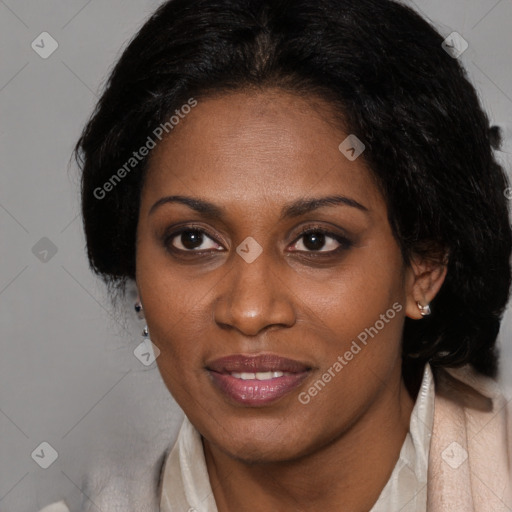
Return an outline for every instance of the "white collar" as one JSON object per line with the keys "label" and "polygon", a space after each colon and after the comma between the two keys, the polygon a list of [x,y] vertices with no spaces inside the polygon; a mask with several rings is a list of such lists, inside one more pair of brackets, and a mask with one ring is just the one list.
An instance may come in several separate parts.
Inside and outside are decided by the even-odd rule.
{"label": "white collar", "polygon": [[[370,512],[377,512],[393,510],[403,510],[403,512],[421,512],[426,510],[426,488],[430,441],[433,422],[435,389],[432,371],[429,364],[425,364],[422,381],[411,416],[409,431],[402,447],[399,458],[391,475],[378,500]],[[200,434],[185,416],[177,439],[164,464],[160,485],[160,512],[218,512],[210,483]]]}
{"label": "white collar", "polygon": [[399,458],[387,483],[370,512],[387,512],[391,511],[410,512],[425,512],[427,508],[427,488],[430,447],[434,417],[435,384],[433,373],[430,364],[425,364],[422,381],[410,419],[409,431],[402,446]]}

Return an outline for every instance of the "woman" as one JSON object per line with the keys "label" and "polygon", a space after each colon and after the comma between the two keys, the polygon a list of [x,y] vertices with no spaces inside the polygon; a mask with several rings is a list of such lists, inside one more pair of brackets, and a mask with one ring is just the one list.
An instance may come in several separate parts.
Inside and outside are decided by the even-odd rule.
{"label": "woman", "polygon": [[347,510],[354,511],[504,511],[512,509],[510,408],[494,380],[499,370],[495,342],[509,294],[512,238],[505,194],[507,180],[492,151],[499,143],[459,62],[443,43],[443,37],[409,8],[388,0],[173,0],[161,6],[129,45],[114,70],[96,110],[76,147],[82,169],[82,207],[90,266],[115,292],[134,280],[140,297],[135,309],[144,314],[162,378],[186,416],[176,443],[166,454],[158,483],[135,489],[123,509],[115,499],[101,504],[101,510],[145,510],[214,512]]}

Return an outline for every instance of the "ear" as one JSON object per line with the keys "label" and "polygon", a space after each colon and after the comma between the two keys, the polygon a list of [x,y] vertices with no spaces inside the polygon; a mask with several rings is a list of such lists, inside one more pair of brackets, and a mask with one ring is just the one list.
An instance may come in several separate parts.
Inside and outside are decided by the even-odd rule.
{"label": "ear", "polygon": [[419,256],[414,256],[409,266],[406,271],[406,307],[405,312],[407,317],[418,320],[423,318],[420,310],[418,306],[418,302],[423,306],[428,305],[435,297],[441,288],[446,276],[447,270],[447,257],[437,261]]}

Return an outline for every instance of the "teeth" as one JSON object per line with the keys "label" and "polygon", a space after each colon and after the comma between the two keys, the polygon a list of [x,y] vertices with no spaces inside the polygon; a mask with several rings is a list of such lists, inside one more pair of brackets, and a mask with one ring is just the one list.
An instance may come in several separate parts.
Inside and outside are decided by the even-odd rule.
{"label": "teeth", "polygon": [[257,373],[256,374],[256,379],[261,380],[268,380],[273,378],[274,377],[273,374],[275,372],[259,372]]}
{"label": "teeth", "polygon": [[256,378],[254,373],[247,373],[243,372],[245,373],[231,373],[232,376],[239,379],[246,380],[254,379]]}
{"label": "teeth", "polygon": [[269,380],[275,378],[281,377],[285,375],[290,375],[286,372],[277,371],[273,372],[269,371],[267,372],[262,372],[252,373],[244,372],[240,373],[232,372],[230,376],[243,380]]}

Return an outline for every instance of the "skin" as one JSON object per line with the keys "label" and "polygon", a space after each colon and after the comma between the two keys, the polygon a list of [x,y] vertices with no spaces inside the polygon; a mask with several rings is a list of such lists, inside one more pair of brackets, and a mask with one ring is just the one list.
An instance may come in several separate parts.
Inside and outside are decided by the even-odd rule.
{"label": "skin", "polygon": [[[405,316],[422,321],[416,302],[429,304],[443,283],[447,268],[416,259],[406,267],[387,219],[387,207],[362,157],[350,162],[337,148],[347,135],[331,118],[332,108],[321,100],[305,99],[285,91],[267,89],[262,91],[241,91],[203,99],[152,153],[142,194],[137,233],[136,281],[152,341],[162,351],[156,362],[168,389],[202,436],[207,468],[219,512],[300,511],[337,510],[342,502],[345,511],[365,511],[371,508],[391,475],[407,432],[415,398],[407,390],[401,374],[401,337]],[[312,369],[301,386],[272,404],[256,408],[233,403],[212,385],[205,363],[230,354],[252,355],[267,352],[307,363]],[[403,308],[306,406],[297,399],[305,391],[346,352],[357,335],[375,323],[396,302]],[[324,206],[294,218],[280,219],[282,207],[298,199],[343,195],[365,206],[366,211],[344,204]],[[221,217],[202,214],[183,204],[167,202],[150,211],[155,202],[171,194],[199,198],[213,203],[225,211]],[[312,226],[349,238],[350,245],[343,245],[327,234],[324,245],[312,246],[311,235],[300,236],[299,229]],[[250,235],[264,250],[251,264],[239,256],[235,249]],[[190,234],[168,236],[189,224],[207,231],[195,246],[190,245]],[[341,253],[326,253],[342,246]]]}

